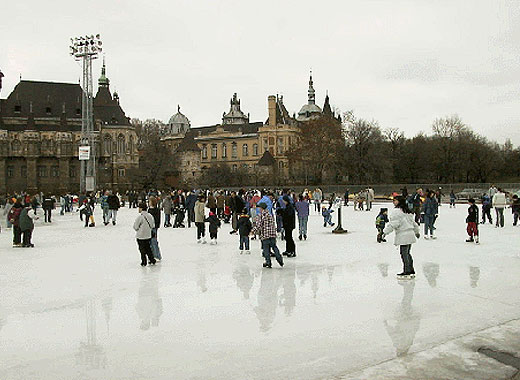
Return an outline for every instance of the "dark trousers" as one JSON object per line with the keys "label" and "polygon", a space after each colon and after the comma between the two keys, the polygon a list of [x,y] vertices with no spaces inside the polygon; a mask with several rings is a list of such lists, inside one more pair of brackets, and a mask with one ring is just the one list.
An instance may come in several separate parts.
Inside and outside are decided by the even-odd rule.
{"label": "dark trousers", "polygon": [[155,263],[156,261],[153,255],[151,248],[151,239],[137,239],[137,242],[141,256],[141,265],[147,265],[147,257],[149,261],[151,263]]}
{"label": "dark trousers", "polygon": [[209,231],[210,235],[210,239],[215,239],[216,241],[217,237],[217,230],[214,231],[212,230]]}
{"label": "dark trousers", "polygon": [[205,226],[204,222],[196,222],[195,224],[197,228],[197,239],[200,239],[205,236]]}
{"label": "dark trousers", "polygon": [[23,233],[23,241],[22,245],[25,246],[30,246],[31,244],[32,232],[34,231],[31,229],[21,232]]}
{"label": "dark trousers", "polygon": [[384,240],[384,236],[383,232],[384,228],[380,227],[376,227],[378,232],[377,237],[377,241],[378,243],[382,242],[383,238]]}
{"label": "dark trousers", "polygon": [[191,223],[195,222],[194,221],[194,209],[188,208],[188,227],[191,227]]}
{"label": "dark trousers", "polygon": [[21,244],[21,235],[22,233],[20,227],[18,226],[13,225],[13,244]]}
{"label": "dark trousers", "polygon": [[488,220],[491,224],[493,223],[490,208],[488,207],[484,208],[483,207],[482,214],[482,224],[485,224],[486,220],[486,216]]}
{"label": "dark trousers", "polygon": [[295,253],[295,243],[292,235],[293,231],[293,229],[287,230],[289,229],[284,229],[285,234],[286,248],[286,252],[289,253]]}
{"label": "dark trousers", "polygon": [[245,246],[245,250],[249,250],[250,248],[250,241],[249,236],[245,235],[240,235],[240,245],[239,249],[242,250],[243,250]]}
{"label": "dark trousers", "polygon": [[495,208],[496,212],[496,226],[499,227],[504,227],[504,208],[500,207],[499,208]]}
{"label": "dark trousers", "polygon": [[52,210],[50,209],[44,209],[44,220],[45,222],[49,222],[50,224],[51,220],[51,216]]}
{"label": "dark trousers", "polygon": [[420,225],[421,223],[420,213],[421,211],[421,206],[414,206],[414,213],[415,217],[414,219],[416,223]]}
{"label": "dark trousers", "polygon": [[270,252],[271,250],[272,249],[275,256],[278,262],[283,262],[283,259],[276,244],[276,238],[268,238],[270,239],[265,239],[261,241],[262,247],[262,254],[264,257],[266,264],[270,266],[271,264]]}
{"label": "dark trousers", "polygon": [[513,215],[513,225],[515,226],[517,225],[520,213],[518,212],[514,212]]}
{"label": "dark trousers", "polygon": [[223,217],[224,212],[224,208],[222,207],[217,207],[217,214],[218,218],[222,219]]}
{"label": "dark trousers", "polygon": [[411,244],[407,244],[409,245],[401,245],[400,248],[400,254],[402,259],[403,265],[403,272],[406,274],[410,274],[414,273],[413,261],[412,257],[410,253],[411,248]]}

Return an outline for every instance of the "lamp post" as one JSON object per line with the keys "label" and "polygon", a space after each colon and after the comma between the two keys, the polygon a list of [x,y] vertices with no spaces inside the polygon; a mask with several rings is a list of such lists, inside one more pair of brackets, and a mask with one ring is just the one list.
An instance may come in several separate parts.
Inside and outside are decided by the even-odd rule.
{"label": "lamp post", "polygon": [[80,193],[84,193],[88,191],[95,191],[96,187],[96,150],[94,130],[93,109],[93,90],[92,67],[92,62],[102,50],[102,42],[98,33],[97,35],[83,36],[71,38],[70,53],[77,61],[81,60],[83,68],[83,76],[82,87],[83,91],[82,102],[82,124],[80,150],[83,154],[79,154],[79,160],[81,160],[80,179]]}
{"label": "lamp post", "polygon": [[333,231],[332,229],[332,233],[337,234],[343,234],[348,232],[347,230],[342,228],[342,206],[340,202],[338,209],[338,221],[337,226]]}

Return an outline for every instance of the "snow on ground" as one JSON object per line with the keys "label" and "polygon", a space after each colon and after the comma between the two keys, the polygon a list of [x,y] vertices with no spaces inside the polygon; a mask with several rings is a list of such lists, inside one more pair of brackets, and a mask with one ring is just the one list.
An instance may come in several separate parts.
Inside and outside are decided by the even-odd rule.
{"label": "snow on ground", "polygon": [[[137,210],[122,208],[117,226],[102,226],[99,208],[96,212],[96,228],[84,228],[77,214],[60,215],[55,211],[52,224],[36,223],[33,249],[11,248],[11,231],[3,228],[0,240],[0,380],[37,379],[312,379],[351,378],[349,374],[361,374],[352,378],[390,378],[415,364],[411,377],[399,375],[394,378],[423,378],[414,357],[445,347],[452,356],[460,358],[453,378],[467,378],[480,371],[467,352],[469,346],[452,343],[459,339],[519,318],[520,227],[511,227],[511,213],[506,214],[506,228],[497,229],[490,225],[481,226],[481,246],[465,243],[466,206],[460,205],[454,210],[443,204],[437,224],[437,240],[419,242],[412,247],[417,279],[406,283],[396,281],[395,274],[401,271],[400,257],[389,236],[387,244],[377,244],[374,222],[380,203],[370,212],[354,212],[351,206],[344,213],[344,225],[351,233],[344,235],[333,235],[330,228],[323,228],[321,215],[312,214],[309,223],[309,241],[297,243],[297,258],[287,260],[284,268],[263,269],[259,243],[252,240],[252,255],[238,255],[238,236],[229,235],[230,225],[222,226],[217,246],[196,244],[195,229],[160,229],[159,240],[164,262],[142,269],[132,227]],[[499,379],[510,375],[512,369],[487,359],[489,378]],[[423,377],[449,379],[443,360],[430,360],[428,366],[439,367]],[[500,344],[507,344],[507,334],[503,334]]]}

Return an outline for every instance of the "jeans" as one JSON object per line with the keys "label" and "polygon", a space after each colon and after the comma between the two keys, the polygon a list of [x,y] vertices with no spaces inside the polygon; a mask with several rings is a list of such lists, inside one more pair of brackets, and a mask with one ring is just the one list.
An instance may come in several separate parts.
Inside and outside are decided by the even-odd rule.
{"label": "jeans", "polygon": [[151,248],[154,258],[160,260],[162,259],[158,243],[158,235],[157,237],[158,230],[157,228],[153,228],[152,231],[152,237],[150,241],[150,244]]}
{"label": "jeans", "polygon": [[110,210],[107,208],[102,208],[103,214],[103,219],[104,223],[108,224],[110,219]]}
{"label": "jeans", "polygon": [[315,200],[314,205],[315,203],[315,211],[319,213],[321,210],[321,201],[319,200]]}
{"label": "jeans", "polygon": [[13,244],[21,244],[21,230],[19,226],[13,225]]}
{"label": "jeans", "polygon": [[188,228],[191,227],[191,223],[194,222],[194,217],[195,219],[194,213],[194,209],[188,208]]}
{"label": "jeans", "polygon": [[245,250],[249,251],[250,247],[250,241],[249,236],[245,235],[244,236],[240,235],[240,245],[239,249],[242,250],[243,250],[245,246]]}
{"label": "jeans", "polygon": [[483,207],[482,210],[482,224],[485,224],[486,220],[486,216],[490,224],[494,223],[492,221],[491,213],[490,208],[490,207]]}
{"label": "jeans", "polygon": [[153,254],[151,248],[150,239],[137,239],[137,241],[139,249],[141,256],[141,265],[146,266],[147,264],[147,257],[150,263],[154,263],[156,262],[153,256]]}
{"label": "jeans", "polygon": [[116,221],[117,215],[118,210],[114,209],[110,209],[112,210],[109,210],[109,217],[108,222],[111,218],[113,223],[117,222]]}
{"label": "jeans", "polygon": [[500,227],[504,227],[504,208],[500,207],[497,207],[495,208],[496,212],[496,226]]}
{"label": "jeans", "polygon": [[305,236],[307,235],[307,228],[308,220],[308,216],[298,216],[299,228],[299,235],[302,236],[302,235]]}
{"label": "jeans", "polygon": [[401,245],[400,248],[400,254],[402,259],[403,265],[403,273],[408,274],[413,274],[415,273],[413,265],[413,261],[412,257],[410,253],[411,248],[411,244],[407,244],[409,245]]}
{"label": "jeans", "polygon": [[205,236],[205,226],[204,222],[196,222],[195,224],[197,228],[197,239],[200,239]]}
{"label": "jeans", "polygon": [[433,231],[434,231],[433,225],[435,220],[435,216],[433,215],[429,215],[425,214],[424,217],[424,235],[427,236],[428,234],[433,235]]}
{"label": "jeans", "polygon": [[293,231],[293,229],[284,229],[285,234],[286,250],[287,253],[295,253],[295,244],[294,239],[292,235]]}
{"label": "jeans", "polygon": [[268,238],[270,239],[265,239],[261,241],[262,247],[262,254],[265,260],[265,263],[270,266],[271,264],[270,252],[272,248],[274,254],[276,258],[279,263],[282,262],[283,264],[283,259],[276,244],[276,238]]}
{"label": "jeans", "polygon": [[165,227],[169,227],[171,225],[170,221],[171,215],[169,214],[165,214],[165,220],[164,225]]}
{"label": "jeans", "polygon": [[324,227],[328,224],[332,226],[333,224],[332,220],[332,216],[330,215],[328,215],[323,217],[324,219]]}

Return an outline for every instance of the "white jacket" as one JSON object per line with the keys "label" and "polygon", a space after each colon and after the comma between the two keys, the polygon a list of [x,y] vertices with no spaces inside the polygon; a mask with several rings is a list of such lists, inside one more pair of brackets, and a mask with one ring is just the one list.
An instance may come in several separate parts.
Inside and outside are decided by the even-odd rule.
{"label": "white jacket", "polygon": [[493,196],[492,201],[492,206],[496,208],[504,208],[507,206],[507,202],[505,193],[499,192],[498,192]]}
{"label": "white jacket", "polygon": [[146,211],[142,211],[138,216],[135,221],[133,227],[136,232],[136,239],[141,240],[151,239],[152,235],[151,231],[154,226],[155,228],[155,221],[152,215]]}
{"label": "white jacket", "polygon": [[394,245],[405,245],[412,244],[416,242],[416,236],[419,232],[419,226],[415,223],[413,214],[408,214],[404,213],[401,209],[396,208],[390,213],[389,217],[389,221],[386,226],[384,230],[384,234],[387,235],[394,231],[395,231]]}

